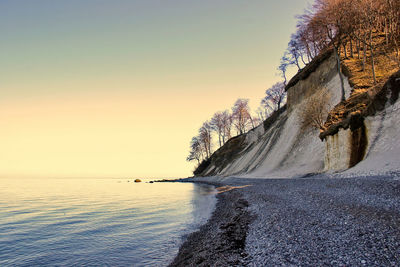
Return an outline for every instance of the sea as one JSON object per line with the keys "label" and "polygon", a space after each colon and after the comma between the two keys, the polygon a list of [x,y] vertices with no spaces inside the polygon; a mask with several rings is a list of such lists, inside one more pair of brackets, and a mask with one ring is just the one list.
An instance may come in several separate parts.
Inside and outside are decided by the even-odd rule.
{"label": "sea", "polygon": [[135,183],[133,179],[17,179],[1,178],[0,183],[0,266],[167,266],[174,258],[187,235],[199,229],[201,225],[206,223],[216,205],[215,188],[211,186],[188,183],[150,183],[144,179],[141,183]]}

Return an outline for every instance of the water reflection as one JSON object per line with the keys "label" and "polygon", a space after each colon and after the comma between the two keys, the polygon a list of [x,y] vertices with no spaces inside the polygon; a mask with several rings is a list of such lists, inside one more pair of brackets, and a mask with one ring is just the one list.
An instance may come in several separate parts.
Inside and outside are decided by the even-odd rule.
{"label": "water reflection", "polygon": [[193,194],[192,201],[193,209],[192,216],[195,223],[205,224],[213,210],[215,206],[216,202],[215,194],[217,192],[214,186],[206,185],[197,185],[199,184],[193,186]]}
{"label": "water reflection", "polygon": [[211,186],[203,186],[186,183],[129,183],[124,180],[108,179],[0,179],[0,266],[19,265],[103,265],[121,266],[132,265],[138,266],[155,265],[164,265],[176,254],[183,235],[195,230],[199,225],[205,223],[215,205],[215,189]]}

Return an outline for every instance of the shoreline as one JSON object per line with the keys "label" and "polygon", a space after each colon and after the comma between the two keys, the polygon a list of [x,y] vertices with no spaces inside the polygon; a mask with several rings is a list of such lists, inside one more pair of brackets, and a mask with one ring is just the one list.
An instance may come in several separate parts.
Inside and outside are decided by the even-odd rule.
{"label": "shoreline", "polygon": [[228,186],[232,189],[218,194],[216,207],[209,220],[198,231],[191,233],[183,243],[173,261],[167,266],[255,266],[298,265],[361,266],[395,266],[400,260],[400,187],[400,180],[395,176],[375,176],[340,179],[319,175],[313,177],[286,179],[220,178],[214,177],[182,179],[178,181],[210,184],[217,187]]}
{"label": "shoreline", "polygon": [[182,179],[176,182],[190,182],[200,184],[207,184],[215,186],[219,192],[216,194],[217,201],[215,209],[206,224],[202,225],[199,230],[188,235],[188,236],[181,246],[178,253],[173,260],[168,266],[172,267],[183,266],[241,266],[246,265],[246,257],[245,246],[248,229],[253,217],[248,210],[249,203],[243,197],[240,191],[232,189],[226,190],[225,184],[218,182],[196,180],[188,179]]}

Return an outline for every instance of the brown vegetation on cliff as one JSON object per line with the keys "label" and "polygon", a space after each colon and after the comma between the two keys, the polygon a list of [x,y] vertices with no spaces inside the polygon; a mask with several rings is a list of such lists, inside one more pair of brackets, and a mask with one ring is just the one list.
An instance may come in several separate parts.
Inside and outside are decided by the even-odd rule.
{"label": "brown vegetation on cliff", "polygon": [[[375,74],[376,82],[374,82],[372,70],[370,60],[366,60],[364,63],[355,57],[343,57],[343,62],[342,66],[343,72],[348,78],[349,82],[353,89],[349,98],[341,102],[331,110],[323,127],[324,128],[319,137],[323,140],[326,136],[336,134],[340,128],[346,129],[350,127],[353,131],[357,129],[362,125],[359,122],[365,117],[376,114],[376,111],[382,110],[388,99],[386,95],[391,91],[391,98],[398,98],[398,79],[400,75],[398,63],[395,59],[397,53],[395,47],[385,45],[385,37],[377,34],[374,38],[374,46],[376,47],[375,58]],[[366,50],[366,57],[369,58],[370,54]]]}
{"label": "brown vegetation on cliff", "polygon": [[328,136],[336,134],[340,128],[347,129],[349,128],[353,131],[363,126],[361,125],[365,117],[374,115],[376,112],[384,109],[385,105],[388,101],[391,105],[398,99],[400,90],[400,71],[398,71],[389,77],[386,83],[380,83],[367,89],[364,89],[364,92],[358,92],[354,90],[353,94],[346,100],[338,104],[329,114],[325,126],[325,130],[321,132],[320,137],[322,140]]}

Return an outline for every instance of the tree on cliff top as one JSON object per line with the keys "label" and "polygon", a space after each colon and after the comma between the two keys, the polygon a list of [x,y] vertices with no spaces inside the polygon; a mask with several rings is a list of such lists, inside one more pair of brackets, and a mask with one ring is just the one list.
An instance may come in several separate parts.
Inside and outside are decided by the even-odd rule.
{"label": "tree on cliff top", "polygon": [[[341,56],[342,51],[346,60],[348,58],[347,49],[347,44],[350,43],[350,57],[353,57],[353,45],[356,45],[359,60],[361,50],[363,54],[362,63],[364,73],[367,57],[371,62],[371,77],[374,83],[378,82],[379,75],[375,72],[375,57],[383,53],[400,65],[400,53],[399,49],[400,35],[400,0],[315,0],[311,8],[306,10],[304,14],[298,17],[297,32],[292,35],[283,59],[285,69],[287,63],[300,67],[299,59],[303,59],[301,55],[305,54],[308,60],[312,59],[327,48],[332,48],[336,57],[337,63],[337,68],[341,83],[341,99],[345,100],[344,79],[341,70],[342,59]],[[376,48],[377,41],[380,37],[385,37],[385,45],[381,44]],[[397,52],[395,57],[389,50]],[[389,53],[385,52],[388,48]]]}
{"label": "tree on cliff top", "polygon": [[248,126],[251,122],[250,108],[248,104],[249,100],[247,99],[238,99],[235,103],[232,109],[233,124],[237,130],[238,134],[242,134],[246,132]]}
{"label": "tree on cliff top", "polygon": [[185,159],[188,161],[192,161],[196,160],[199,165],[201,161],[207,159],[211,156],[212,152],[212,128],[210,122],[206,121],[206,123],[205,121],[201,127],[200,127],[198,136],[192,138],[190,145],[190,149],[188,157]]}
{"label": "tree on cliff top", "polygon": [[220,112],[216,112],[211,119],[210,123],[213,130],[217,133],[218,137],[219,144],[220,148],[231,136],[230,135],[231,124],[232,124],[231,116],[227,110],[226,111]]}
{"label": "tree on cliff top", "polygon": [[205,152],[205,156],[207,159],[211,156],[212,152],[211,153],[212,145],[212,128],[211,124],[207,121],[205,122],[204,122],[202,126],[199,130],[199,138],[201,145],[202,145]]}
{"label": "tree on cliff top", "polygon": [[201,161],[201,160],[205,159],[204,158],[203,150],[199,137],[193,137],[191,141],[189,155],[186,160],[188,161],[192,161],[196,160],[199,165]]}
{"label": "tree on cliff top", "polygon": [[284,82],[278,82],[273,85],[265,91],[266,96],[262,99],[261,103],[269,114],[273,112],[274,111],[279,110],[284,102],[285,102],[286,96],[285,86]]}
{"label": "tree on cliff top", "polygon": [[316,11],[313,19],[317,22],[313,25],[321,27],[326,34],[326,37],[322,36],[322,38],[328,38],[334,50],[337,62],[337,68],[339,76],[341,83],[341,100],[344,102],[345,98],[344,79],[341,70],[341,61],[339,53],[340,48],[343,43],[344,39],[348,36],[350,27],[348,23],[349,21],[347,12],[351,9],[351,5],[350,1],[346,0],[316,0],[314,7]]}
{"label": "tree on cliff top", "polygon": [[225,139],[224,142],[228,141],[232,136],[231,133],[232,126],[233,122],[233,118],[232,114],[230,114],[228,110],[227,110],[223,112],[224,135]]}

